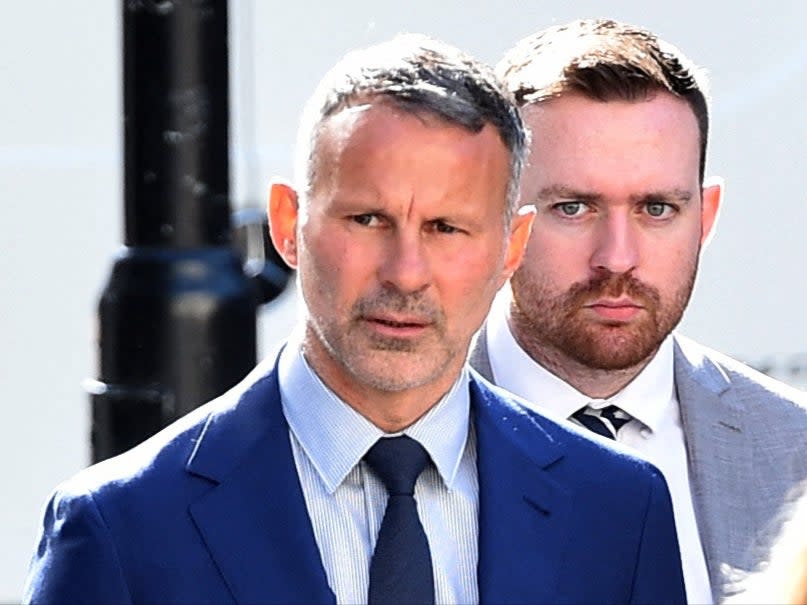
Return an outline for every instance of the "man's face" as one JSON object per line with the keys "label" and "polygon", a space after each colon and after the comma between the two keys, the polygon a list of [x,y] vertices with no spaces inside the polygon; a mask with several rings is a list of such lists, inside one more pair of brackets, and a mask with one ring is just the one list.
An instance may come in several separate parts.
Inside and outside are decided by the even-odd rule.
{"label": "man's face", "polygon": [[600,102],[572,94],[525,108],[524,116],[533,133],[530,159],[522,182],[521,203],[535,203],[537,214],[523,264],[511,279],[514,301],[511,320],[517,340],[532,356],[604,370],[626,369],[645,362],[678,323],[689,300],[694,283],[701,244],[711,228],[720,198],[719,187],[701,192],[699,177],[699,132],[694,114],[684,101],[662,91],[648,100]]}
{"label": "man's face", "polygon": [[509,153],[490,124],[476,134],[426,115],[410,115],[381,102],[344,110],[326,121],[316,149],[316,175],[307,206],[299,211],[291,254],[284,255],[291,265],[296,265],[308,313],[305,348],[308,360],[325,381],[347,400],[355,390],[397,391],[435,384],[444,392],[451,386],[465,360],[470,339],[485,317],[497,289],[507,280],[521,256],[531,217],[515,217],[514,226],[527,224],[519,246],[505,228],[506,193],[509,177]]}

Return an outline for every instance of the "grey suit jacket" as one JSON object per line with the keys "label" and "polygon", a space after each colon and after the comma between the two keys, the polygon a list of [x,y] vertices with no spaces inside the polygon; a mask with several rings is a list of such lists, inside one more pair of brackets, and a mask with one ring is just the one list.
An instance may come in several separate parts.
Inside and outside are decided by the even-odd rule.
{"label": "grey suit jacket", "polygon": [[[732,584],[746,571],[754,570],[766,555],[768,547],[781,523],[783,506],[795,488],[807,478],[807,394],[772,379],[724,355],[704,347],[680,335],[675,335],[674,373],[688,455],[691,491],[714,598],[717,603],[733,591]],[[483,326],[470,352],[470,363],[484,376],[494,382],[487,346],[486,332]]]}

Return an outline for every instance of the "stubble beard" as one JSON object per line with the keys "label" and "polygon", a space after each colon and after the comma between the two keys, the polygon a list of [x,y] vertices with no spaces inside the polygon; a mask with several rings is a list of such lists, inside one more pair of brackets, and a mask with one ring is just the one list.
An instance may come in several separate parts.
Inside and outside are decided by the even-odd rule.
{"label": "stubble beard", "polygon": [[[333,317],[309,317],[309,326],[328,355],[360,383],[371,388],[386,392],[398,392],[423,386],[432,383],[445,373],[459,353],[448,340],[444,313],[419,293],[405,294],[392,289],[386,289],[358,301],[351,310],[348,321],[344,324],[334,321]],[[390,312],[415,316],[430,323],[430,333],[420,339],[396,338],[368,332],[364,317]]]}
{"label": "stubble beard", "polygon": [[[668,301],[664,301],[657,289],[643,283],[629,273],[625,274],[602,273],[585,282],[579,282],[560,295],[554,295],[543,285],[532,282],[518,270],[512,279],[513,298],[511,317],[516,338],[519,343],[532,358],[553,370],[564,364],[564,359],[591,370],[616,371],[644,366],[655,353],[663,341],[679,323],[691,296],[697,274],[697,264],[684,268],[688,277]],[[617,298],[626,295],[644,307],[641,318],[629,323],[597,321],[585,317],[582,312],[584,305],[601,297]]]}

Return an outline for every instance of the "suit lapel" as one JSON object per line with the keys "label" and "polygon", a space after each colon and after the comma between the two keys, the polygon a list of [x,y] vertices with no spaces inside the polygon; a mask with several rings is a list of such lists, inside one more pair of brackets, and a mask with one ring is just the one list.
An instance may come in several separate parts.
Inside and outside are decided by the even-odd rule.
{"label": "suit lapel", "polygon": [[675,380],[687,450],[692,497],[714,597],[717,603],[725,594],[725,583],[731,570],[725,566],[744,568],[747,564],[744,559],[748,536],[753,534],[757,514],[753,503],[746,498],[748,477],[752,477],[752,451],[746,444],[747,438],[746,414],[743,404],[727,396],[729,381],[723,372],[691,343],[676,336],[675,365]]}
{"label": "suit lapel", "polygon": [[535,421],[523,411],[507,405],[476,380],[471,380],[471,396],[474,424],[477,435],[479,486],[479,551],[478,578],[480,603],[528,603],[553,602],[557,600],[557,583],[568,536],[566,530],[569,526],[565,521],[570,495],[552,479],[546,467],[562,457],[560,447],[547,435],[542,447]]}
{"label": "suit lapel", "polygon": [[237,402],[212,415],[188,464],[188,471],[219,483],[190,506],[190,514],[237,603],[335,603],[334,594],[329,589],[294,463],[287,425],[282,415],[276,368],[242,392]]}

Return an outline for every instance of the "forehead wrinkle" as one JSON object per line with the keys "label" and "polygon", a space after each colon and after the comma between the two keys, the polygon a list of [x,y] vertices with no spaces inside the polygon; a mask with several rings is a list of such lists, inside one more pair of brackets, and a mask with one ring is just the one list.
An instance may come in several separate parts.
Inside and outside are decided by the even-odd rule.
{"label": "forehead wrinkle", "polygon": [[407,210],[406,215],[407,220],[411,220],[414,213],[415,198],[414,191],[410,197]]}

